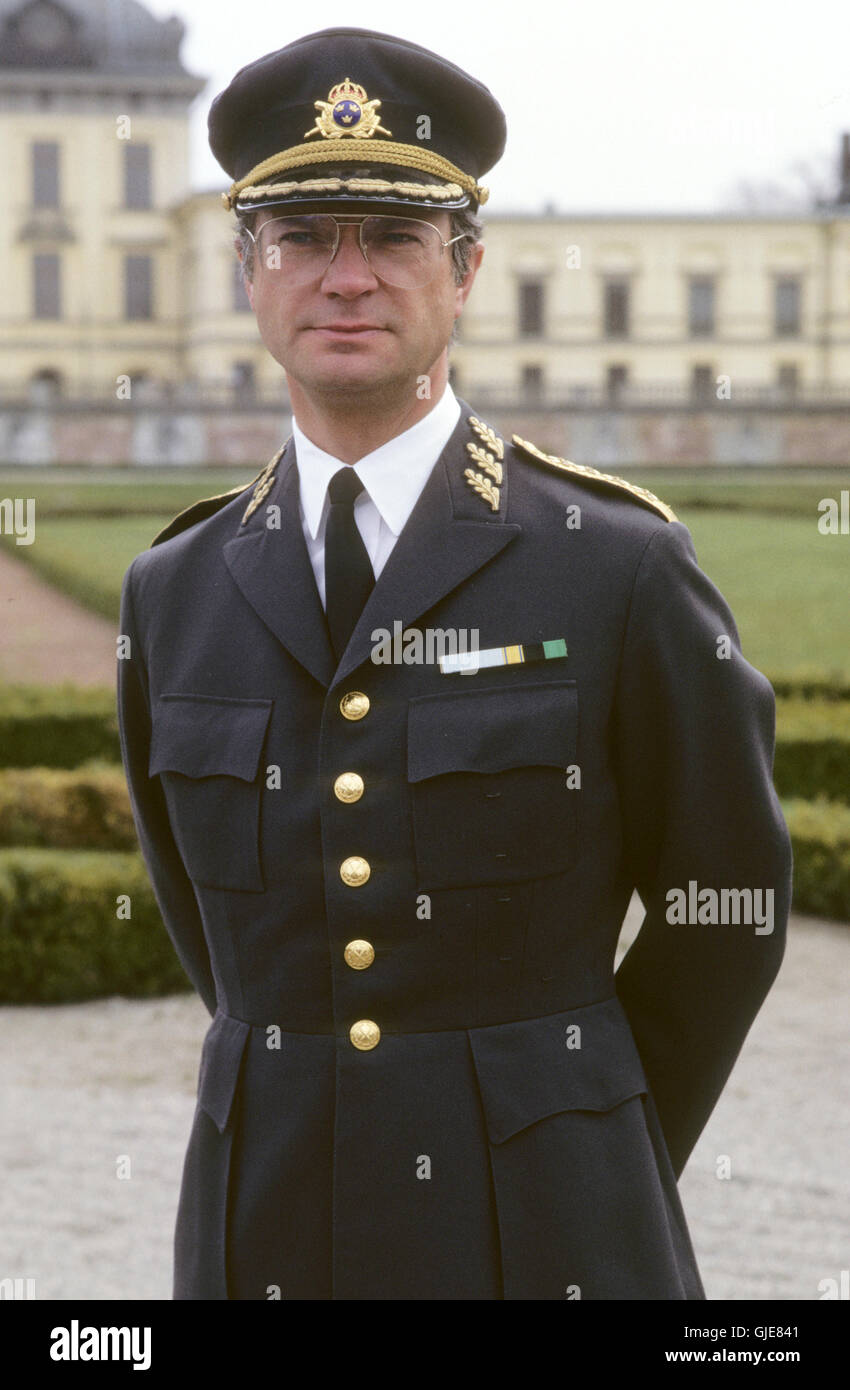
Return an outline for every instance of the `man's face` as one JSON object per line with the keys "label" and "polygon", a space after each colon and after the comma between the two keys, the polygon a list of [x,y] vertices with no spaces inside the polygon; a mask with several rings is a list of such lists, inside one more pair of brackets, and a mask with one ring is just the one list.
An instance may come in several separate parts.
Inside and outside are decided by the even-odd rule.
{"label": "man's face", "polygon": [[[401,289],[378,279],[360,251],[358,226],[347,222],[339,227],[339,245],[330,266],[310,284],[288,284],[285,272],[266,263],[266,242],[257,229],[282,213],[269,209],[259,215],[253,231],[260,242],[254,258],[253,282],[247,290],[265,346],[290,378],[310,396],[373,395],[415,390],[418,376],[430,375],[444,351],[471,287],[485,248],[479,244],[473,247],[468,274],[461,286],[455,284],[451,248],[441,251],[434,280],[418,289]],[[444,242],[450,239],[451,214],[443,210],[423,209],[423,218],[437,227]],[[388,210],[360,205],[335,209],[333,215],[361,217],[370,213]]]}

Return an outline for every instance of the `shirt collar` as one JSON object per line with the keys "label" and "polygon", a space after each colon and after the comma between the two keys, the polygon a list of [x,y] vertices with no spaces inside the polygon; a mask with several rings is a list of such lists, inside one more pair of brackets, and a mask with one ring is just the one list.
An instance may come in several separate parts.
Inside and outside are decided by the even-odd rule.
{"label": "shirt collar", "polygon": [[[423,418],[408,429],[357,461],[353,466],[387,526],[394,535],[400,534],[434,466],[455,428],[462,409],[448,382],[442,397]],[[329,481],[344,463],[321,449],[305,436],[293,414],[291,422],[299,477],[301,506],[312,538],[316,538],[322,519]]]}

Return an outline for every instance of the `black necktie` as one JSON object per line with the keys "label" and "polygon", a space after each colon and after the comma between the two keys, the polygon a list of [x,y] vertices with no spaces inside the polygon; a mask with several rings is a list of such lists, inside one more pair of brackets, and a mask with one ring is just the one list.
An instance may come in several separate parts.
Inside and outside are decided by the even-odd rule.
{"label": "black necktie", "polygon": [[329,483],[328,492],[330,503],[325,542],[326,610],[331,639],[336,656],[339,661],[375,582],[372,566],[354,517],[354,501],[363,489],[363,484],[351,465],[346,465],[338,470]]}

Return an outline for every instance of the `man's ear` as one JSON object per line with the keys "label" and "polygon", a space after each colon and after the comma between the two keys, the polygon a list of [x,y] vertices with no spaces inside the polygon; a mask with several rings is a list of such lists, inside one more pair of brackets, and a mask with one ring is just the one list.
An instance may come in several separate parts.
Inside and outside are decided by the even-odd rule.
{"label": "man's ear", "polygon": [[457,316],[458,317],[472,288],[473,283],[483,259],[485,248],[483,242],[476,242],[472,248],[469,260],[469,268],[462,284],[455,287]]}
{"label": "man's ear", "polygon": [[[243,284],[252,309],[254,309],[254,289],[253,280],[243,276]],[[242,262],[242,258],[240,254],[240,265]]]}

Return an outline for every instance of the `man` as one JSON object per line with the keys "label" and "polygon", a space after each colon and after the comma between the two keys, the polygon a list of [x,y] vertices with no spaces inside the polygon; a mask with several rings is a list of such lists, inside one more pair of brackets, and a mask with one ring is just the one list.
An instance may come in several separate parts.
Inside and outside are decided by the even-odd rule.
{"label": "man", "polygon": [[[175,948],[211,1014],[177,1218],[174,1297],[182,1299],[704,1299],[676,1183],[781,962],[790,890],[790,844],[771,781],[774,703],[769,683],[743,659],[730,609],[697,565],[689,533],[652,494],[502,436],[447,386],[447,347],[484,253],[461,229],[487,195],[478,181],[503,153],[505,118],[488,89],[452,64],[400,38],[334,28],[299,40],[243,69],[210,110],[211,146],[230,176],[252,303],[266,348],[285,370],[294,410],[292,436],[252,486],[190,507],[130,566],[120,621],[133,655],[119,667],[122,746],[142,850]],[[634,887],[647,917],[615,978],[615,943]],[[733,921],[670,910],[682,895],[704,904],[737,894]],[[741,909],[771,900],[770,924]]]}

